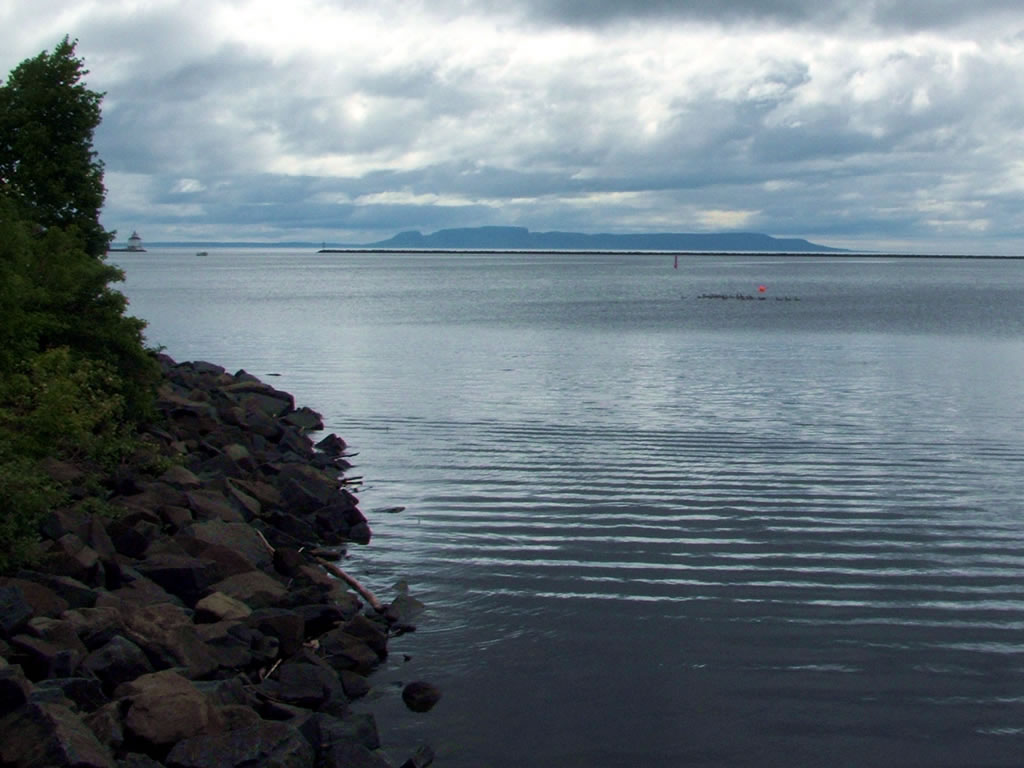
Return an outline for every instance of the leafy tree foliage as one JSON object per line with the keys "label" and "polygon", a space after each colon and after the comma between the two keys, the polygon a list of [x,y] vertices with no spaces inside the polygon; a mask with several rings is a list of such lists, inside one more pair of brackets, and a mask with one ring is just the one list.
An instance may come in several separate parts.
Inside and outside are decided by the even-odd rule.
{"label": "leafy tree foliage", "polygon": [[4,194],[22,206],[24,216],[44,227],[78,228],[90,256],[103,257],[112,236],[101,227],[98,217],[104,201],[103,166],[93,148],[93,132],[100,122],[102,94],[88,89],[82,81],[87,72],[81,60],[75,57],[75,43],[66,38],[50,53],[45,52],[16,66],[0,92],[0,180]]}
{"label": "leafy tree foliage", "polygon": [[66,38],[52,51],[21,63],[0,86],[0,398],[0,570],[18,564],[30,550],[36,519],[61,496],[37,463],[47,456],[109,468],[131,450],[134,425],[149,417],[158,367],[143,343],[144,322],[125,314],[128,301],[110,285],[124,278],[120,270],[104,261],[111,237],[98,222],[104,194],[102,165],[93,149],[93,132],[99,123],[101,95],[81,83],[86,71],[75,55],[75,44]]}

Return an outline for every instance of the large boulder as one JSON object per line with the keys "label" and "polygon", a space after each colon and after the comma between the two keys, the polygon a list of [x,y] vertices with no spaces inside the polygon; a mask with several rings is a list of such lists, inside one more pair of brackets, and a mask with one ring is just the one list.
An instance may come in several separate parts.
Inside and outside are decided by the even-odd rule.
{"label": "large boulder", "polygon": [[189,525],[176,535],[177,540],[190,540],[196,543],[196,551],[200,551],[203,545],[218,545],[228,547],[243,555],[251,564],[251,568],[267,569],[272,565],[273,555],[263,540],[251,525],[244,523],[233,523],[220,520],[210,520]]}
{"label": "large boulder", "polygon": [[197,625],[196,629],[199,637],[203,640],[207,649],[214,657],[222,669],[239,670],[248,668],[258,661],[253,648],[261,642],[262,636],[259,632],[248,627],[241,621],[220,621],[216,623]]}
{"label": "large boulder", "polygon": [[154,748],[165,747],[195,736],[221,732],[223,724],[219,714],[206,695],[195,687],[185,678],[170,669],[145,675],[117,689],[117,694],[128,702],[124,723],[126,729],[137,739]]}
{"label": "large boulder", "polygon": [[380,663],[380,658],[374,650],[361,639],[345,632],[341,628],[329,632],[320,639],[320,646],[326,660],[335,670],[351,670],[363,674],[367,674]]}
{"label": "large boulder", "polygon": [[[86,650],[69,624],[61,624],[63,631],[53,632],[48,639],[37,635],[20,634],[11,638],[12,661],[21,664],[30,679],[39,680],[49,677],[63,677],[73,675],[86,654]],[[56,620],[43,618],[42,621],[53,622]]]}
{"label": "large boulder", "polygon": [[329,702],[344,703],[346,699],[345,693],[336,673],[328,667],[317,664],[289,662],[279,667],[274,676],[276,681],[275,692],[278,700],[304,708],[318,710]]}
{"label": "large boulder", "polygon": [[218,574],[212,561],[185,555],[163,554],[156,554],[137,564],[136,568],[142,575],[151,580],[168,592],[178,597],[188,605],[192,605],[206,593]]}
{"label": "large boulder", "polygon": [[247,623],[265,635],[269,635],[278,638],[280,651],[283,657],[288,657],[298,652],[302,647],[305,637],[305,621],[302,615],[296,611],[279,608],[262,608],[253,612],[247,619]]}
{"label": "large boulder", "polygon": [[190,677],[203,677],[215,671],[221,664],[201,639],[191,617],[184,609],[169,603],[159,603],[154,605],[141,606],[134,610],[126,611],[125,620],[128,637],[146,649],[147,655],[159,667],[182,667],[186,669]]}
{"label": "large boulder", "polygon": [[21,570],[16,574],[18,578],[44,585],[58,594],[62,599],[66,600],[72,609],[93,607],[98,599],[99,591],[75,579],[60,575],[28,570]]}
{"label": "large boulder", "polygon": [[[47,586],[24,579],[16,578],[5,578],[0,580],[0,595],[3,587],[17,587],[21,592],[23,598],[30,608],[32,616],[58,617],[70,607],[68,601],[59,596],[57,592]],[[6,622],[0,613],[0,627],[4,626]],[[0,605],[1,607],[5,602],[4,597],[0,596]],[[0,607],[1,613],[4,608]]]}
{"label": "large boulder", "polygon": [[200,520],[216,520],[239,523],[244,522],[244,518],[224,495],[215,491],[201,489],[188,492],[186,498],[188,508],[192,510],[196,518]]}

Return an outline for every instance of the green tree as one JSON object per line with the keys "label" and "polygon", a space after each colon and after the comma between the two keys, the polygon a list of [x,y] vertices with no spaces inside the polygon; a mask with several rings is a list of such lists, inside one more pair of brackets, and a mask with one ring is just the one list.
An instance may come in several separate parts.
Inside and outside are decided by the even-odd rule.
{"label": "green tree", "polygon": [[17,66],[0,89],[0,184],[3,194],[21,206],[23,217],[45,228],[77,229],[84,241],[87,254],[97,258],[104,256],[113,236],[100,225],[99,216],[105,197],[102,163],[93,147],[93,134],[101,119],[102,93],[89,90],[81,80],[89,72],[75,55],[76,43],[65,37],[51,53],[43,52]]}
{"label": "green tree", "polygon": [[110,468],[133,449],[134,428],[150,416],[158,366],[143,342],[144,322],[126,314],[127,300],[110,285],[124,278],[121,271],[104,260],[111,237],[98,222],[104,197],[103,168],[93,149],[93,132],[99,123],[102,94],[89,90],[81,80],[86,71],[74,54],[75,45],[66,38],[53,50],[21,63],[0,86],[0,570],[16,567],[31,551],[38,517],[63,497],[37,462],[50,457],[74,461],[90,468]]}

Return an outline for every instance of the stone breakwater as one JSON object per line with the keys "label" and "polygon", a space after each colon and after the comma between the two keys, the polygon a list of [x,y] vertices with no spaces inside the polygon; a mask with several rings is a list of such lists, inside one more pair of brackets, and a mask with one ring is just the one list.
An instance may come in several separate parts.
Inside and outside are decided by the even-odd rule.
{"label": "stone breakwater", "polygon": [[[164,377],[157,403],[161,418],[145,432],[139,452],[97,488],[94,473],[73,463],[51,462],[47,471],[67,489],[71,503],[50,513],[41,524],[42,556],[35,568],[0,579],[0,764],[20,767],[184,768],[245,766],[395,768],[381,747],[373,714],[355,714],[348,705],[372,690],[371,672],[387,657],[389,637],[414,628],[410,622],[422,606],[404,592],[386,605],[336,565],[350,542],[368,544],[372,533],[346,478],[345,441],[331,434],[315,445],[307,433],[324,429],[318,413],[295,406],[293,397],[242,371],[232,375],[211,363],[177,363],[162,355]],[[403,692],[410,710],[428,711],[440,696],[435,687],[417,680]],[[401,768],[423,768],[433,761],[426,745],[400,763]]]}

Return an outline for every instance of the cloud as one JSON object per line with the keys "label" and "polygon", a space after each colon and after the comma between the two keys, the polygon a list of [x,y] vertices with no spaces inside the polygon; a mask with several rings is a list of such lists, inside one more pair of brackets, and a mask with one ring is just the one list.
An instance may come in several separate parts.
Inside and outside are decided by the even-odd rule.
{"label": "cloud", "polygon": [[381,239],[401,230],[496,224],[589,231],[702,231],[737,228],[837,242],[907,242],[934,251],[969,242],[973,247],[1007,253],[1024,247],[1019,157],[1024,157],[1024,17],[1011,2],[742,0],[736,2],[465,0],[351,2],[308,0],[287,4],[265,0],[54,2],[0,4],[0,64],[6,70],[71,33],[90,69],[89,84],[107,93],[97,147],[108,168],[107,226],[143,232],[147,240],[204,238],[359,241]]}

